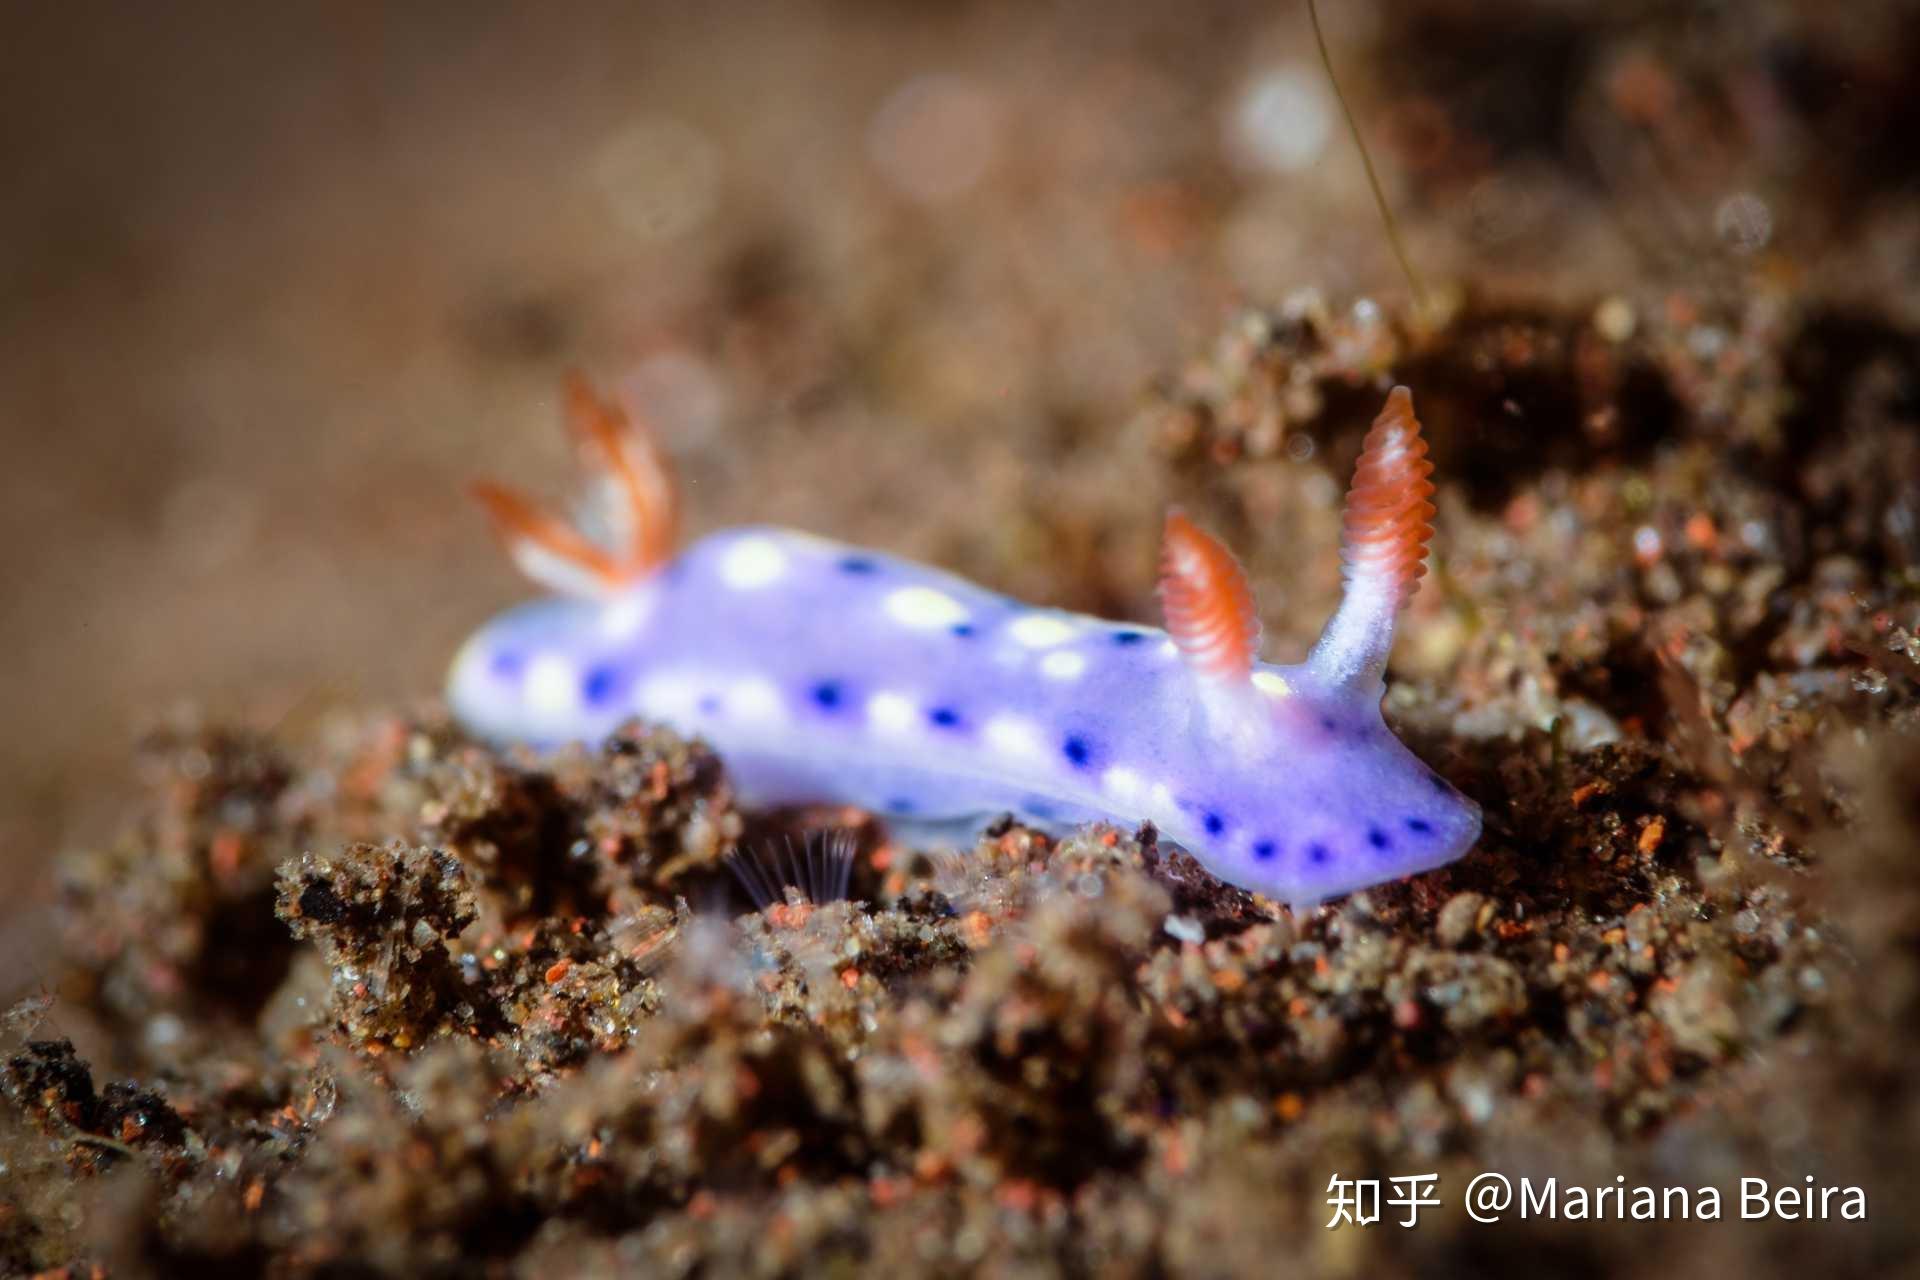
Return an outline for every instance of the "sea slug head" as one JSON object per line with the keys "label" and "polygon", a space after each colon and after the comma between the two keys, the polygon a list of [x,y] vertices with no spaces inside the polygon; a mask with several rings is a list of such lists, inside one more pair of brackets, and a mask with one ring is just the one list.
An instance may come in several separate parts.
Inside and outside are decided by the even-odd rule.
{"label": "sea slug head", "polygon": [[1199,708],[1194,796],[1182,802],[1170,830],[1221,878],[1290,902],[1306,903],[1443,865],[1461,856],[1480,835],[1480,809],[1420,761],[1387,727],[1379,710],[1396,615],[1424,574],[1433,486],[1409,392],[1396,387],[1367,438],[1346,507],[1343,546],[1347,586],[1341,605],[1305,664],[1278,669],[1256,663],[1259,632],[1252,595],[1233,555],[1177,512],[1169,516],[1162,567],[1162,597],[1169,630],[1187,661]]}
{"label": "sea slug head", "polygon": [[1481,809],[1413,754],[1386,726],[1378,700],[1320,680],[1310,666],[1263,667],[1253,673],[1261,709],[1223,734],[1217,715],[1205,721],[1183,753],[1182,778],[1170,779],[1174,808],[1155,820],[1220,879],[1290,904],[1304,905],[1446,865],[1470,850],[1481,832]]}
{"label": "sea slug head", "polygon": [[1466,853],[1480,837],[1481,809],[1421,760],[1386,726],[1378,700],[1339,686],[1317,686],[1310,667],[1291,670],[1294,696],[1276,700],[1274,712],[1280,723],[1275,758],[1268,762],[1269,776],[1286,777],[1286,785],[1267,788],[1254,803],[1246,834],[1226,850],[1246,872],[1246,882],[1281,900],[1301,905],[1444,866]]}

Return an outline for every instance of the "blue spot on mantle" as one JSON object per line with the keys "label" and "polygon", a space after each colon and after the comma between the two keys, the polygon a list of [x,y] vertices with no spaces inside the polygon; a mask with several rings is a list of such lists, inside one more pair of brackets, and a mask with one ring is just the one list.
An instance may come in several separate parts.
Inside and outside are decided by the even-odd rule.
{"label": "blue spot on mantle", "polygon": [[612,697],[620,680],[617,668],[607,665],[593,667],[585,676],[582,683],[582,696],[589,705],[596,706],[602,705]]}
{"label": "blue spot on mantle", "polygon": [[843,701],[844,691],[839,681],[824,681],[815,685],[810,692],[813,701],[823,709],[831,711],[839,707]]}
{"label": "blue spot on mantle", "polygon": [[1084,767],[1091,761],[1093,752],[1090,744],[1082,737],[1075,735],[1066,738],[1062,745],[1062,753],[1067,760],[1076,767]]}

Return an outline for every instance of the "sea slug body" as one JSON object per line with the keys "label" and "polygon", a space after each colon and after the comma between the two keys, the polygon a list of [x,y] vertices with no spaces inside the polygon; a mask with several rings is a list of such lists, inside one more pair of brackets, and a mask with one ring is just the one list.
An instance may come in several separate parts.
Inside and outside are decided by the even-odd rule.
{"label": "sea slug body", "polygon": [[1396,387],[1366,440],[1344,516],[1344,600],[1303,664],[1262,663],[1254,600],[1233,554],[1176,510],[1167,517],[1160,583],[1167,631],[1028,606],[926,566],[784,529],[753,527],[715,533],[672,555],[673,494],[662,459],[645,435],[575,382],[569,412],[584,451],[602,474],[615,540],[604,547],[497,486],[477,488],[520,567],[559,595],[508,612],[473,635],[452,666],[448,696],[457,716],[484,736],[547,745],[600,738],[630,716],[667,723],[716,745],[749,804],[849,803],[906,823],[948,822],[1009,811],[1041,827],[1150,821],[1223,880],[1298,905],[1447,864],[1472,846],[1480,830],[1479,808],[1422,764],[1387,728],[1379,711],[1395,616],[1423,575],[1433,489],[1409,391]]}

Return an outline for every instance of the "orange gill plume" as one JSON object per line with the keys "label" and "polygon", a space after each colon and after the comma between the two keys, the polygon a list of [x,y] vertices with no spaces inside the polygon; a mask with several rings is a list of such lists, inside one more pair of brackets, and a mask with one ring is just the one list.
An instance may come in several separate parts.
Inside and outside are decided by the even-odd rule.
{"label": "orange gill plume", "polygon": [[1241,566],[1230,551],[1176,509],[1167,514],[1162,552],[1160,592],[1167,630],[1194,670],[1215,679],[1230,680],[1247,677],[1258,651],[1260,632],[1253,596]]}
{"label": "orange gill plume", "polygon": [[606,596],[615,592],[629,579],[624,567],[613,555],[562,520],[546,512],[517,491],[489,482],[475,482],[468,488],[471,495],[482,507],[516,567],[528,578],[560,594],[588,598]]}
{"label": "orange gill plume", "polygon": [[620,405],[599,398],[582,375],[573,371],[566,380],[567,417],[588,465],[598,471],[614,488],[612,507],[617,524],[614,544],[624,549],[626,562],[643,572],[663,561],[671,550],[677,515],[671,472],[650,431],[635,428]]}
{"label": "orange gill plume", "polygon": [[647,432],[633,428],[619,407],[599,399],[577,373],[568,377],[566,392],[568,421],[584,459],[606,487],[612,527],[612,547],[604,546],[511,488],[483,481],[470,486],[519,569],[532,580],[559,593],[590,598],[610,595],[646,577],[671,551],[675,520],[675,502],[666,462]]}

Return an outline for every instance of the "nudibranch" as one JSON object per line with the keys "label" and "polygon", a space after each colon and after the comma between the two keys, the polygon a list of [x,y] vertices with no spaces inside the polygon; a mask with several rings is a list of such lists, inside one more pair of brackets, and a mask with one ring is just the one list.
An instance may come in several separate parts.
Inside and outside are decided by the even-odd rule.
{"label": "nudibranch", "polygon": [[1409,390],[1396,386],[1366,439],[1344,513],[1345,594],[1303,664],[1262,663],[1255,600],[1233,553],[1177,510],[1166,517],[1160,587],[1166,630],[1030,606],[913,562],[775,527],[744,527],[712,534],[673,554],[675,498],[663,457],[648,435],[577,381],[568,388],[569,420],[598,479],[607,536],[594,540],[505,488],[476,487],[521,570],[557,594],[490,621],[463,647],[450,672],[448,699],[457,716],[483,737],[545,745],[601,738],[631,716],[664,723],[714,744],[747,804],[849,803],[904,824],[948,823],[1006,813],[1051,830],[1092,821],[1154,825],[1222,880],[1298,905],[1450,863],[1478,838],[1480,810],[1411,753],[1388,729],[1380,711],[1395,619],[1424,572],[1434,485]]}

